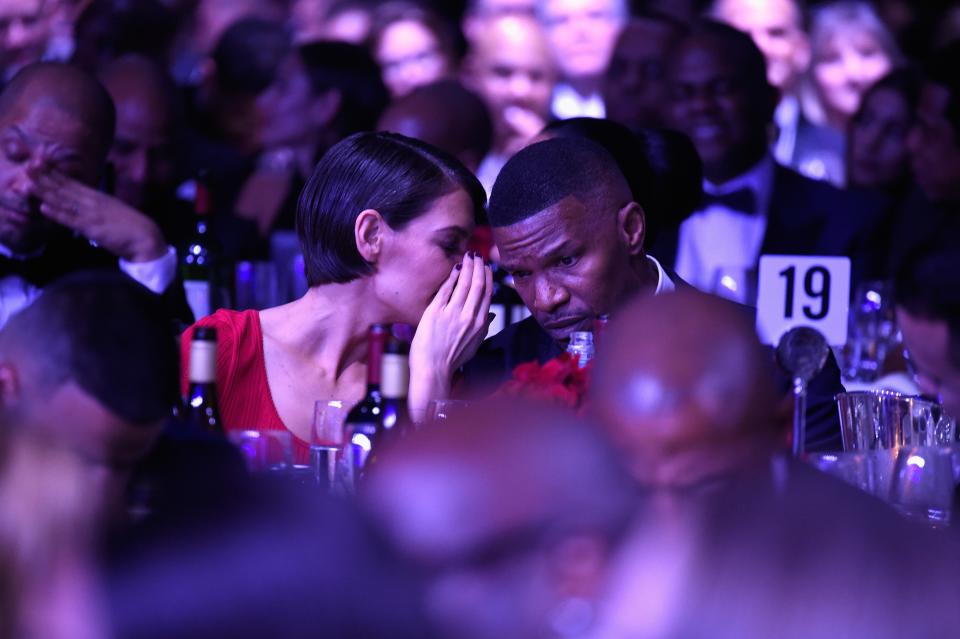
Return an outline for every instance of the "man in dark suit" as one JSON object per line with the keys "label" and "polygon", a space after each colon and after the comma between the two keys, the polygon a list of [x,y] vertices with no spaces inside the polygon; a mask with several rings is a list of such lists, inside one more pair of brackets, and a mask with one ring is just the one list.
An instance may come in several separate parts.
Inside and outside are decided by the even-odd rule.
{"label": "man in dark suit", "polygon": [[[501,171],[490,199],[488,215],[504,268],[513,276],[517,291],[534,316],[509,327],[486,342],[464,371],[467,386],[478,392],[504,382],[518,364],[530,361],[544,362],[560,354],[573,331],[592,330],[596,316],[611,313],[635,296],[665,294],[687,285],[644,250],[645,216],[641,203],[635,202],[627,182],[612,156],[599,145],[581,138],[558,138],[531,145],[514,156]],[[839,447],[839,421],[833,396],[842,390],[835,362],[812,382],[809,402],[807,447],[812,450]],[[638,335],[637,339],[651,339],[646,335]]]}
{"label": "man in dark suit", "polygon": [[34,300],[40,289],[55,278],[82,268],[105,266],[122,271],[157,294],[164,294],[172,312],[177,306],[176,273],[177,257],[154,221],[120,201],[93,188],[101,176],[114,132],[115,112],[110,96],[94,78],[76,67],[54,63],[38,63],[27,67],[15,76],[0,95],[0,285],[0,324]]}
{"label": "man in dark suit", "polygon": [[[845,192],[807,178],[776,163],[769,153],[769,132],[779,95],[768,82],[764,57],[748,35],[721,23],[703,21],[674,48],[668,69],[669,101],[665,108],[667,121],[692,139],[704,162],[704,201],[702,207],[682,224],[675,239],[665,239],[657,247],[664,262],[675,266],[679,275],[698,288],[721,293],[721,274],[734,272],[754,273],[760,254],[854,255],[864,229],[873,225],[881,212],[879,203],[866,196]],[[733,296],[743,303],[754,300]],[[855,278],[859,265],[854,263]]]}

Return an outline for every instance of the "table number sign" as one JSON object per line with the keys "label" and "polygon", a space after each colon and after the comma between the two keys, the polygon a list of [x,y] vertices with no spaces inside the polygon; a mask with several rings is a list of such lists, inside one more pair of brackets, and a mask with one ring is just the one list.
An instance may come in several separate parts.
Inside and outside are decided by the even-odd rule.
{"label": "table number sign", "polygon": [[846,257],[823,257],[766,255],[760,257],[757,312],[757,329],[762,343],[776,345],[785,332],[796,326],[808,326],[822,332],[830,345],[840,346],[846,342],[850,293],[851,260]]}

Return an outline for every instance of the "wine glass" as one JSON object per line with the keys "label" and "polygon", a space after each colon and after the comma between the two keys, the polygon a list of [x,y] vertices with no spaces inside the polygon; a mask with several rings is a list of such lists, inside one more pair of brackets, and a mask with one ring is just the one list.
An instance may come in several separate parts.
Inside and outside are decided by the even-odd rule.
{"label": "wine glass", "polygon": [[352,486],[352,477],[348,477],[345,468],[350,465],[344,463],[344,422],[352,405],[342,400],[320,400],[315,402],[310,444],[310,459],[316,483],[325,489],[335,492],[347,486]]}

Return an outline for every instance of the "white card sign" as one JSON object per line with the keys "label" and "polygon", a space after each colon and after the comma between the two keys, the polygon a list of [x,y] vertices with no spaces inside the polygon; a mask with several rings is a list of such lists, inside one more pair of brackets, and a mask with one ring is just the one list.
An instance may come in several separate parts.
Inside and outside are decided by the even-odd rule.
{"label": "white card sign", "polygon": [[837,346],[846,343],[850,292],[851,259],[844,257],[822,257],[766,255],[760,257],[757,312],[757,330],[762,343],[776,345],[786,331],[797,326],[809,326],[821,332],[829,344]]}

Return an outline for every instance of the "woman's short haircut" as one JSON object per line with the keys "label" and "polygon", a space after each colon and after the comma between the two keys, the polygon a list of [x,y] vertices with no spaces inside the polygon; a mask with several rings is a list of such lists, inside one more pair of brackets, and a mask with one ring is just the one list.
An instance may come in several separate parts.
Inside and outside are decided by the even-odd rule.
{"label": "woman's short haircut", "polygon": [[397,134],[381,132],[366,132],[352,135],[334,146],[322,157],[300,195],[297,207],[296,222],[304,259],[307,282],[310,287],[330,283],[345,283],[372,273],[372,267],[360,254],[355,241],[355,222],[360,212],[369,209],[377,210],[392,230],[401,230],[414,219],[426,212],[437,199],[461,189],[467,193],[473,205],[474,219],[482,218],[485,199],[484,191],[476,177],[455,158],[423,142]]}

